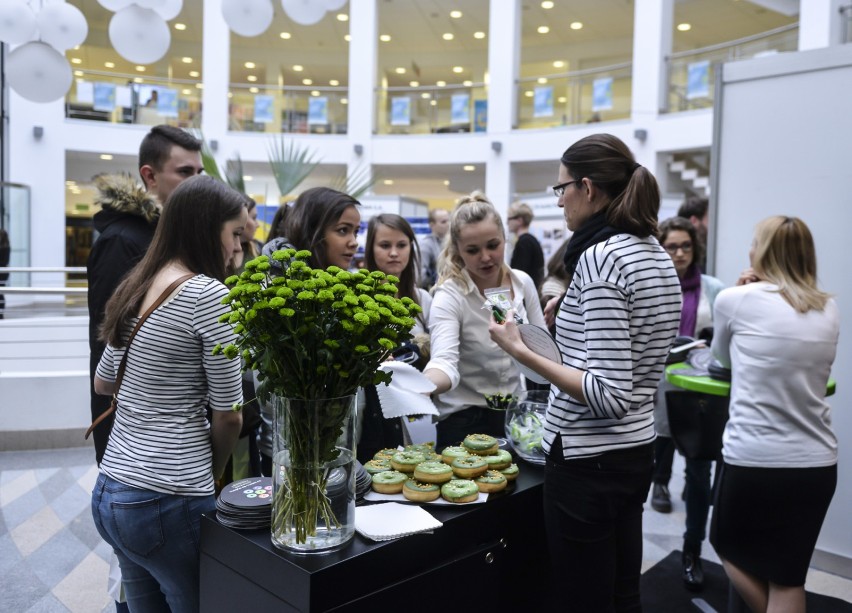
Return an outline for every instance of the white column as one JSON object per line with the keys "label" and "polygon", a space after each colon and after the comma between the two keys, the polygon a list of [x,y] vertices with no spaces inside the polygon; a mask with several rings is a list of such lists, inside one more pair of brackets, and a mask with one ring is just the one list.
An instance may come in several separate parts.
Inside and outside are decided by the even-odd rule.
{"label": "white column", "polygon": [[204,136],[208,143],[216,139],[220,144],[219,150],[214,153],[222,165],[227,155],[222,146],[223,140],[227,133],[229,120],[228,111],[228,100],[230,65],[230,31],[222,15],[221,6],[222,0],[203,0],[203,30],[202,51],[203,63],[202,118],[201,125]]}
{"label": "white column", "polygon": [[799,51],[837,45],[842,42],[844,21],[840,9],[842,5],[848,4],[848,0],[800,0],[799,39]]}
{"label": "white column", "polygon": [[488,89],[488,105],[487,136],[491,143],[486,160],[485,191],[503,217],[511,201],[514,189],[514,184],[510,159],[507,149],[509,136],[516,122],[517,97],[516,84],[519,72],[521,45],[521,0],[490,0],[489,14]]}
{"label": "white column", "polygon": [[376,0],[350,0],[350,25],[348,97],[348,138],[351,149],[347,170],[350,174],[360,167],[372,165],[372,141],[376,119],[375,88],[376,84],[378,45],[378,13]]}
{"label": "white column", "polygon": [[643,128],[642,122],[655,120],[664,104],[668,84],[667,68],[665,59],[672,51],[673,0],[636,0],[634,13],[632,88],[632,119],[637,128]]}

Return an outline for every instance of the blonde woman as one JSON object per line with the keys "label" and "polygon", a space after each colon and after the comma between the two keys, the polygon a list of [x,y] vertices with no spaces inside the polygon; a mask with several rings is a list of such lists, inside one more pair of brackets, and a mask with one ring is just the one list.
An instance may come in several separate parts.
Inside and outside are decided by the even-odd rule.
{"label": "blonde woman", "polygon": [[437,427],[437,448],[458,443],[468,434],[480,432],[502,437],[504,415],[487,409],[484,396],[496,393],[518,393],[525,387],[516,363],[490,339],[488,329],[491,311],[481,308],[486,300],[485,289],[508,287],[514,310],[526,321],[544,328],[544,321],[535,285],[526,273],[511,269],[504,264],[505,234],[501,218],[487,197],[480,192],[474,192],[461,200],[451,215],[449,235],[439,260],[439,277],[435,288],[429,321],[431,330],[431,358],[423,373],[436,385],[436,405],[441,413]]}
{"label": "blonde woman", "polygon": [[803,221],[795,217],[775,216],[758,223],[750,253],[751,268],[742,273],[736,286],[722,291],[715,301],[713,351],[718,360],[733,370],[729,418],[723,437],[723,464],[711,526],[711,540],[732,582],[752,611],[805,612],[805,578],[820,529],[835,489],[837,477],[837,440],[831,426],[830,408],[825,399],[827,382],[836,353],[839,330],[839,313],[835,301],[817,287],[815,250],[812,235]]}

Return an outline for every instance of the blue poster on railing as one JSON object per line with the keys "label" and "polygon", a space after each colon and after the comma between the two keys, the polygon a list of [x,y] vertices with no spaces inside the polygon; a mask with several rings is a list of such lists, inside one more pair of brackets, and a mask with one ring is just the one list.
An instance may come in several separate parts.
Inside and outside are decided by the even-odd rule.
{"label": "blue poster on railing", "polygon": [[612,88],[613,80],[611,77],[595,79],[593,83],[592,110],[594,112],[612,109]]}
{"label": "blue poster on railing", "polygon": [[391,109],[390,124],[393,126],[408,126],[411,122],[411,99],[408,97],[393,97],[391,100]]}
{"label": "blue poster on railing", "polygon": [[116,99],[116,90],[114,84],[106,83],[96,83],[93,84],[93,110],[111,112],[115,109]]}
{"label": "blue poster on railing", "polygon": [[328,98],[323,96],[318,97],[310,97],[308,103],[308,125],[328,125]]}
{"label": "blue poster on railing", "polygon": [[474,121],[473,132],[487,132],[488,112],[488,104],[486,99],[474,100]]}
{"label": "blue poster on railing", "polygon": [[553,96],[553,86],[534,87],[533,106],[533,114],[534,118],[547,117],[552,117],[554,113]]}
{"label": "blue poster on railing", "polygon": [[709,86],[709,70],[710,64],[708,60],[696,62],[688,64],[687,77],[687,88],[686,99],[704,98],[709,97],[710,93]]}
{"label": "blue poster on railing", "polygon": [[254,123],[272,123],[274,119],[273,115],[274,99],[272,95],[254,95]]}
{"label": "blue poster on railing", "polygon": [[455,124],[462,123],[470,123],[470,95],[465,93],[451,95],[451,123]]}
{"label": "blue poster on railing", "polygon": [[174,118],[178,117],[178,93],[176,89],[162,88],[158,88],[157,105],[157,113],[164,117],[170,117]]}

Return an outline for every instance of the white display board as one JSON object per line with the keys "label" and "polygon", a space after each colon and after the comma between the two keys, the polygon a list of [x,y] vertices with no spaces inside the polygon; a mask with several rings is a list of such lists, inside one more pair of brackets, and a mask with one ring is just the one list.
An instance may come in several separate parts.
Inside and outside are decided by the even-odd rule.
{"label": "white display board", "polygon": [[809,225],[816,241],[819,281],[822,288],[834,294],[841,311],[841,336],[833,373],[837,381],[837,394],[830,399],[834,428],[839,440],[840,459],[837,489],[816,549],[852,559],[852,532],[849,528],[852,511],[852,428],[852,392],[852,290],[849,243],[852,224],[852,44],[838,46],[725,64],[717,77],[714,145],[712,167],[711,231],[708,257],[715,263],[715,274],[729,285],[735,282],[741,270],[748,266],[748,253],[756,223],[765,217],[781,214],[800,217]]}

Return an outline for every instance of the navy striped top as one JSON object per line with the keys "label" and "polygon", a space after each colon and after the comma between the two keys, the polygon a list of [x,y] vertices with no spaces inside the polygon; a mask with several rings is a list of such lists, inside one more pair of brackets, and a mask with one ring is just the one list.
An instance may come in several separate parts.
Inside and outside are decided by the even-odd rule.
{"label": "navy striped top", "polygon": [[[125,373],[118,395],[118,404],[113,429],[100,467],[102,472],[127,485],[169,494],[196,496],[208,495],[214,493],[210,429],[205,407],[223,411],[242,401],[241,360],[211,355],[214,345],[231,343],[236,339],[230,324],[218,322],[218,318],[229,309],[220,302],[228,291],[220,281],[199,274],[183,285],[176,295],[153,312],[139,330],[130,347]],[[107,346],[97,369],[97,376],[113,382],[125,350]]]}
{"label": "navy striped top", "polygon": [[564,364],[584,371],[582,384],[586,402],[582,402],[552,386],[542,447],[548,454],[556,436],[560,433],[564,459],[589,457],[613,450],[638,446],[654,440],[653,397],[660,380],[666,357],[678,332],[682,297],[681,286],[670,257],[653,237],[640,238],[627,234],[619,234],[589,248],[581,256],[565,298],[557,315],[556,336]]}

